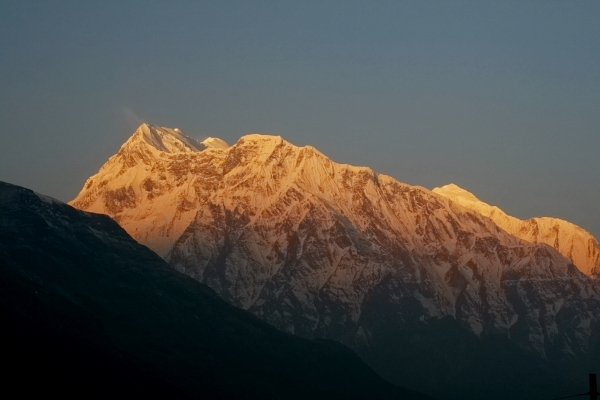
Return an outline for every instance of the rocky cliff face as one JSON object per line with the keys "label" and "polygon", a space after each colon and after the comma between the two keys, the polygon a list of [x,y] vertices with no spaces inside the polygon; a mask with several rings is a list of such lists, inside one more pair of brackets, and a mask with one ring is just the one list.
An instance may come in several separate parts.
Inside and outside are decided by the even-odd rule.
{"label": "rocky cliff face", "polygon": [[[364,167],[337,164],[312,147],[297,147],[277,136],[247,135],[232,146],[208,146],[205,150],[167,129],[145,125],[92,177],[72,204],[77,208],[111,215],[136,239],[156,251],[176,269],[214,288],[226,300],[249,311],[283,330],[304,336],[331,338],[350,345],[379,372],[391,380],[446,398],[499,398],[526,393],[534,378],[550,396],[573,383],[571,375],[597,364],[599,305],[600,296],[592,280],[552,247],[527,241],[510,234],[487,216],[421,187],[408,185]],[[164,149],[148,138],[158,136],[182,145]],[[503,384],[509,375],[514,375],[513,386]],[[497,385],[496,395],[481,391]]]}

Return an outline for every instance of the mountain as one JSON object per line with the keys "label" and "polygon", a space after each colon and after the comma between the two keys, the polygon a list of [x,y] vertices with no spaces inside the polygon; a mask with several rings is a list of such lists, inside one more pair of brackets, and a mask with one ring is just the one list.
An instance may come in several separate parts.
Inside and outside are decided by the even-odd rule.
{"label": "mountain", "polygon": [[[552,247],[523,240],[507,232],[487,217],[422,187],[408,185],[367,168],[335,163],[311,146],[298,147],[277,136],[250,134],[231,146],[192,146],[168,129],[144,124],[88,182],[71,204],[81,209],[110,215],[141,243],[156,251],[174,268],[212,287],[221,297],[285,331],[310,338],[329,338],[350,346],[381,375],[395,383],[447,399],[552,398],[578,390],[578,378],[598,369],[599,347],[600,294],[593,280]],[[156,136],[180,144],[167,149],[156,145]]]}
{"label": "mountain", "polygon": [[449,184],[442,187],[434,188],[432,192],[442,195],[463,206],[491,219],[504,230],[513,235],[532,243],[544,243],[553,247],[570,260],[585,274],[600,281],[600,244],[592,234],[577,226],[567,221],[552,217],[532,218],[524,221],[509,215],[496,206],[492,206],[480,200],[471,193],[454,184]]}
{"label": "mountain", "polygon": [[79,398],[98,395],[112,398],[251,399],[432,399],[426,396],[393,386],[379,377],[346,347],[331,341],[302,339],[279,331],[246,312],[224,302],[208,287],[175,271],[153,252],[136,242],[116,223],[107,216],[82,212],[58,201],[17,186],[0,182],[0,314],[3,330],[2,352],[5,369],[3,373],[4,391],[24,396],[42,391],[45,395],[60,394],[61,398]]}

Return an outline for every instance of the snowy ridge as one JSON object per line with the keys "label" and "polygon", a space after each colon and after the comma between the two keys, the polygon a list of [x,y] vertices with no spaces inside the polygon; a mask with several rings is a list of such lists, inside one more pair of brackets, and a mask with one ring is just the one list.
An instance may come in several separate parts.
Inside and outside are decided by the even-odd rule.
{"label": "snowy ridge", "polygon": [[367,168],[335,163],[311,146],[298,147],[277,136],[254,134],[244,136],[230,147],[197,151],[166,152],[148,140],[134,141],[136,135],[92,177],[71,204],[81,209],[110,215],[136,239],[161,255],[176,269],[212,287],[228,302],[246,309],[283,330],[309,337],[324,337],[342,341],[360,353],[376,370],[398,383],[408,384],[386,369],[410,360],[402,355],[413,349],[394,339],[447,320],[474,337],[499,336],[530,353],[561,366],[585,356],[594,345],[594,331],[600,319],[600,295],[594,282],[554,248],[517,238],[486,215],[422,187],[408,185]]}
{"label": "snowy ridge", "polygon": [[496,206],[492,206],[480,200],[471,193],[454,184],[449,184],[442,187],[434,188],[432,192],[444,196],[465,207],[492,219],[497,224],[511,234],[532,243],[544,243],[553,247],[570,260],[585,274],[600,279],[600,242],[590,233],[574,224],[564,220],[549,217],[533,218],[524,221],[509,215]]}

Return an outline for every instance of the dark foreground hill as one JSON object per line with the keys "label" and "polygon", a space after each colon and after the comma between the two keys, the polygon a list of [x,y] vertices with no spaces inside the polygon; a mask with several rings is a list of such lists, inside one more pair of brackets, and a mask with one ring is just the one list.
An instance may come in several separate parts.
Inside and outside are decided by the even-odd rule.
{"label": "dark foreground hill", "polygon": [[3,377],[5,390],[16,390],[24,397],[32,393],[58,394],[69,398],[102,395],[118,398],[279,399],[430,399],[430,397],[391,385],[379,377],[346,347],[330,341],[302,339],[279,331],[246,312],[225,303],[208,287],[171,269],[161,258],[129,237],[122,228],[107,216],[81,212],[65,204],[17,186],[0,182],[0,315],[5,338],[2,342],[3,363],[11,371]]}

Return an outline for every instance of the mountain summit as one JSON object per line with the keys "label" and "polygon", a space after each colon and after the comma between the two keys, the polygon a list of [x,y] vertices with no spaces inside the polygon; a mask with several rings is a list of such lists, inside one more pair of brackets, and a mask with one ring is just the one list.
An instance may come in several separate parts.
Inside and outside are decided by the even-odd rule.
{"label": "mountain summit", "polygon": [[200,151],[204,148],[195,140],[186,136],[177,128],[172,129],[168,128],[154,126],[144,123],[138,129],[132,137],[125,143],[124,147],[133,149],[142,147],[146,145],[159,151],[169,153],[182,153]]}
{"label": "mountain summit", "polygon": [[[228,147],[176,152],[166,151],[149,139],[134,146],[125,145],[87,183],[71,204],[84,210],[109,214],[137,240],[160,254],[174,268],[212,287],[228,302],[246,309],[280,329],[306,337],[335,339],[350,346],[377,371],[390,381],[446,399],[548,397],[575,390],[578,375],[597,368],[599,349],[600,296],[596,283],[553,247],[517,238],[480,212],[419,186],[408,185],[367,168],[335,163],[312,146],[298,147],[277,136],[250,134]],[[505,385],[509,376],[513,385]]]}

